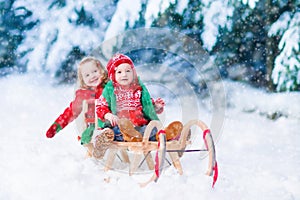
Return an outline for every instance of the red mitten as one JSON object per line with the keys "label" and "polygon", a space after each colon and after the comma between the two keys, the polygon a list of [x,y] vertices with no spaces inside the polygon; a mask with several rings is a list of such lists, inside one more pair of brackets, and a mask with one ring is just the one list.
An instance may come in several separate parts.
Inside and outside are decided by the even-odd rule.
{"label": "red mitten", "polygon": [[54,137],[54,136],[58,131],[57,132],[58,128],[58,124],[54,123],[55,124],[52,124],[50,128],[48,130],[46,134],[47,137],[50,138]]}

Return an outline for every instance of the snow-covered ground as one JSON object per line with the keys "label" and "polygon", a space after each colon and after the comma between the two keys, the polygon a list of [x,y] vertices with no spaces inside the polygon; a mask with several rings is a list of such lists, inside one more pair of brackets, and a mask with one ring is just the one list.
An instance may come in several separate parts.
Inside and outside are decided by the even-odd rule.
{"label": "snow-covered ground", "polygon": [[[172,166],[165,169],[158,182],[149,184],[146,188],[140,188],[138,183],[148,180],[153,175],[147,173],[130,176],[125,173],[117,171],[103,172],[103,166],[92,159],[85,159],[85,151],[76,140],[77,132],[75,122],[69,125],[52,139],[47,139],[45,133],[50,125],[69,103],[73,97],[74,87],[70,86],[53,87],[45,76],[34,77],[33,75],[17,76],[0,79],[1,94],[0,153],[0,199],[6,200],[61,199],[152,199],[201,199],[274,199],[287,200],[300,199],[300,169],[300,134],[300,93],[269,94],[263,91],[255,89],[243,84],[225,81],[224,85],[226,92],[226,106],[225,121],[221,136],[216,143],[217,158],[219,167],[219,178],[214,189],[211,188],[212,178],[204,175],[208,160],[199,157],[197,153],[186,153],[181,160],[185,172],[181,177]],[[110,178],[109,184],[104,180]]]}

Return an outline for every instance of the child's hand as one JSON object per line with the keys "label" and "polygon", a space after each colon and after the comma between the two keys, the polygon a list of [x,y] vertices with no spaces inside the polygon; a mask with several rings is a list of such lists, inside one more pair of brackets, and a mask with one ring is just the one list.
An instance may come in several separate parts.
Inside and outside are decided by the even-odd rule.
{"label": "child's hand", "polygon": [[161,113],[163,112],[165,103],[163,99],[159,98],[156,100],[155,99],[154,105],[156,113],[160,114]]}
{"label": "child's hand", "polygon": [[112,113],[109,113],[105,114],[104,118],[110,122],[112,126],[116,126],[119,119],[116,115],[113,115]]}

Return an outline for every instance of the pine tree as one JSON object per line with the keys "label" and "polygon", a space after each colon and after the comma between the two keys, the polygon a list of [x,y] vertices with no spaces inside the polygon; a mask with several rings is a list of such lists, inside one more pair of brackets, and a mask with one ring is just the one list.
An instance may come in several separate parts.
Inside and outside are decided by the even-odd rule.
{"label": "pine tree", "polygon": [[75,79],[76,69],[77,69],[76,62],[89,53],[93,49],[100,45],[105,35],[105,32],[114,10],[114,2],[108,0],[100,2],[94,1],[79,2],[75,0],[65,1],[67,0],[43,0],[37,1],[33,4],[27,1],[17,0],[18,4],[28,9],[32,10],[32,18],[40,20],[35,27],[25,32],[22,44],[18,46],[17,50],[20,55],[19,62],[28,67],[28,71],[36,71],[48,73],[60,82],[74,83]]}
{"label": "pine tree", "polygon": [[1,45],[0,50],[0,76],[5,75],[9,73],[17,71],[18,72],[22,72],[26,71],[26,67],[23,65],[18,65],[18,57],[21,56],[17,54],[16,50],[18,46],[24,38],[24,31],[31,29],[38,21],[31,21],[27,19],[32,15],[32,12],[28,10],[24,7],[20,7],[14,8],[13,5],[15,1],[13,0],[5,0],[0,2],[0,11],[1,15],[0,20],[0,41]]}
{"label": "pine tree", "polygon": [[198,41],[202,41],[200,37],[203,29],[203,17],[200,13],[202,4],[200,1],[190,0],[187,5],[187,6],[183,11],[182,13],[178,13],[177,10],[178,3],[176,0],[175,3],[170,3],[169,7],[163,12],[158,14],[158,17],[153,21],[152,26],[155,27],[167,27],[174,30],[185,33],[190,36],[191,36]]}
{"label": "pine tree", "polygon": [[236,2],[234,12],[232,19],[232,29],[228,31],[227,27],[221,30],[222,34],[218,37],[218,42],[214,50],[217,54],[217,63],[225,72],[232,71],[236,72],[235,67],[240,65],[239,69],[242,69],[239,75],[234,77],[235,78],[247,81],[258,87],[263,86],[270,90],[274,89],[271,80],[271,75],[274,64],[274,60],[278,53],[277,46],[279,42],[278,37],[267,34],[271,25],[279,18],[280,14],[284,12],[284,8],[288,10],[291,8],[279,1],[266,0],[257,2],[254,8],[249,7],[248,5],[241,2]]}
{"label": "pine tree", "polygon": [[275,62],[275,66],[272,75],[272,79],[275,85],[277,91],[287,91],[300,90],[300,28],[300,11],[299,7],[296,7],[296,4],[290,2],[291,11],[287,11],[283,13],[277,21],[273,24],[269,33],[271,36],[276,35],[280,37],[280,42],[278,46],[280,53],[276,58]]}

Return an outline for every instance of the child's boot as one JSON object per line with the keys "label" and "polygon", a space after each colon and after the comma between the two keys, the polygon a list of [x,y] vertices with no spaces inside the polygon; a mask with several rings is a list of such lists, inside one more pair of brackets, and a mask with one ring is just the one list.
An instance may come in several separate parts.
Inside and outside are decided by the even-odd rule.
{"label": "child's boot", "polygon": [[97,135],[95,139],[95,145],[93,153],[93,156],[97,159],[102,159],[104,156],[106,151],[110,146],[114,138],[114,134],[113,130],[109,128],[105,128],[100,135]]}
{"label": "child's boot", "polygon": [[[171,123],[165,128],[166,135],[166,139],[167,141],[174,140],[178,140],[180,136],[181,132],[183,128],[183,124],[179,121],[175,121]],[[157,141],[158,140],[158,136],[156,136]]]}
{"label": "child's boot", "polygon": [[120,130],[120,131],[123,135],[124,140],[128,142],[141,142],[143,137],[142,134],[135,129],[133,123],[132,125],[131,121],[125,118],[120,118],[118,122],[118,126]]}

